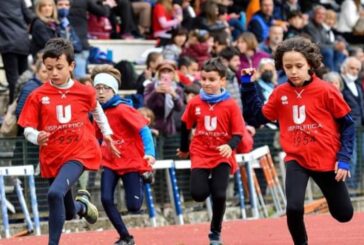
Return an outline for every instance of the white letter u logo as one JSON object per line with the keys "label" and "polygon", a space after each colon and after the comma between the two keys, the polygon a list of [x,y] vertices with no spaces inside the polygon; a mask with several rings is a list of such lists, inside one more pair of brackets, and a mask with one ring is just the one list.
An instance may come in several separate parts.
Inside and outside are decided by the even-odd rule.
{"label": "white letter u logo", "polygon": [[293,119],[295,124],[301,124],[305,121],[306,117],[305,110],[305,105],[299,107],[296,105],[294,105],[293,108]]}
{"label": "white letter u logo", "polygon": [[208,131],[214,131],[216,129],[217,125],[217,117],[213,117],[211,118],[210,116],[206,116],[204,117],[204,121],[205,129]]}
{"label": "white letter u logo", "polygon": [[68,105],[64,107],[61,105],[57,105],[56,108],[57,119],[60,123],[65,124],[63,123],[68,123],[71,119],[71,105]]}

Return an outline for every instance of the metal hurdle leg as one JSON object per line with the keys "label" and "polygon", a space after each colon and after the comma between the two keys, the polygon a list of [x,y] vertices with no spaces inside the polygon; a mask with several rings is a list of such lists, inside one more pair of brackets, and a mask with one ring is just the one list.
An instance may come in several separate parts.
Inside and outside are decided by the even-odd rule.
{"label": "metal hurdle leg", "polygon": [[149,184],[145,184],[145,191],[146,203],[148,208],[150,221],[152,227],[157,227],[156,216],[155,208],[152,194],[151,185]]}
{"label": "metal hurdle leg", "polygon": [[251,206],[252,210],[253,218],[259,218],[259,213],[257,199],[256,191],[254,185],[253,175],[252,172],[253,170],[250,162],[248,161],[249,162],[245,162],[246,171],[247,175],[249,189]]}
{"label": "metal hurdle leg", "polygon": [[175,219],[176,217],[176,223],[179,224],[184,224],[182,207],[180,199],[179,190],[177,183],[176,172],[175,174],[175,169],[176,168],[172,167],[168,169],[169,179],[168,184],[169,182],[169,188],[170,198],[173,203],[175,208],[176,214]]}
{"label": "metal hurdle leg", "polygon": [[6,203],[5,199],[6,201],[5,189],[4,178],[1,174],[0,176],[0,186],[1,204],[2,216],[4,228],[5,238],[9,238],[10,236],[10,232],[8,216]]}
{"label": "metal hurdle leg", "polygon": [[23,192],[21,185],[21,181],[17,178],[16,178],[12,181],[14,181],[14,184],[21,208],[24,215],[27,226],[27,229],[29,234],[33,232],[34,229],[33,226],[29,212],[26,202],[24,197]]}
{"label": "metal hurdle leg", "polygon": [[41,231],[39,215],[37,199],[36,194],[35,184],[34,175],[29,175],[28,177],[30,192],[31,201],[33,216],[35,229],[35,233],[37,236],[41,235]]}
{"label": "metal hurdle leg", "polygon": [[241,178],[240,169],[235,173],[234,177],[236,185],[237,183],[239,198],[241,213],[241,217],[242,219],[246,219],[246,213],[245,204],[244,193],[243,186]]}
{"label": "metal hurdle leg", "polygon": [[212,209],[212,205],[213,205],[212,203],[211,196],[208,196],[205,202],[206,204],[207,211],[210,222],[212,219],[213,214]]}

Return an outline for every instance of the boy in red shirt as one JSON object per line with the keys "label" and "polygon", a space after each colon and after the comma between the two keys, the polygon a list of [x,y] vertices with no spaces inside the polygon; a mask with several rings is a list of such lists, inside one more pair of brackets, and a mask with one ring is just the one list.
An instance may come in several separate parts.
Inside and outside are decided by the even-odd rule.
{"label": "boy in red shirt", "polygon": [[77,213],[91,223],[95,223],[99,214],[96,208],[90,201],[90,194],[85,190],[80,190],[74,202],[71,191],[72,187],[84,170],[98,170],[101,159],[101,151],[95,136],[92,125],[89,120],[89,112],[91,112],[102,130],[104,139],[117,155],[117,150],[113,145],[111,137],[112,132],[101,107],[96,100],[96,94],[93,88],[72,80],[71,75],[75,65],[72,45],[69,41],[59,38],[48,40],[44,50],[43,61],[47,69],[49,81],[31,93],[26,102],[19,119],[18,124],[24,128],[24,134],[27,140],[40,146],[40,164],[42,177],[49,178],[50,186],[48,193],[49,215],[49,245],[58,245],[64,222],[74,218]]}
{"label": "boy in red shirt", "polygon": [[[186,158],[190,154],[192,166],[190,185],[192,198],[197,201],[201,202],[211,195],[213,205],[213,214],[209,236],[210,244],[216,245],[221,243],[220,233],[226,204],[226,192],[230,173],[234,173],[238,167],[235,158],[235,149],[241,140],[244,132],[244,121],[240,110],[236,102],[224,88],[226,76],[226,68],[223,64],[221,58],[215,58],[206,62],[203,67],[201,75],[201,81],[202,89],[199,95],[191,99],[182,117],[181,147],[177,151],[177,155],[182,158]],[[195,126],[195,131],[190,148],[188,142],[190,131]]]}
{"label": "boy in red shirt", "polygon": [[286,40],[278,46],[275,55],[275,63],[277,70],[283,69],[288,77],[288,82],[274,89],[267,103],[263,105],[256,93],[255,84],[249,82],[253,71],[249,69],[242,70],[242,88],[244,108],[248,109],[247,113],[254,117],[258,125],[273,121],[278,121],[280,130],[280,141],[283,149],[286,153],[286,177],[287,219],[288,227],[295,245],[307,244],[308,240],[303,218],[305,193],[307,182],[310,177],[316,182],[322,191],[327,201],[331,215],[340,222],[349,222],[353,215],[353,209],[344,180],[350,176],[350,159],[353,151],[354,131],[354,123],[350,115],[350,109],[337,89],[316,76],[322,67],[322,58],[318,46],[307,39],[301,38],[292,38]]}
{"label": "boy in red shirt", "polygon": [[129,233],[122,219],[114,202],[114,192],[119,179],[123,180],[123,185],[125,192],[126,205],[129,212],[135,212],[139,211],[143,203],[144,184],[143,183],[143,174],[151,172],[151,166],[155,161],[155,150],[152,135],[148,126],[148,122],[143,115],[133,108],[131,100],[123,99],[117,94],[121,76],[118,70],[110,66],[106,65],[98,68],[92,75],[93,81],[96,90],[97,98],[103,108],[114,133],[113,136],[116,146],[120,153],[120,157],[115,157],[106,144],[102,143],[101,147],[102,155],[102,162],[103,169],[101,179],[101,200],[105,211],[108,217],[119,234],[121,238],[114,244],[127,245],[135,245],[134,238]]}

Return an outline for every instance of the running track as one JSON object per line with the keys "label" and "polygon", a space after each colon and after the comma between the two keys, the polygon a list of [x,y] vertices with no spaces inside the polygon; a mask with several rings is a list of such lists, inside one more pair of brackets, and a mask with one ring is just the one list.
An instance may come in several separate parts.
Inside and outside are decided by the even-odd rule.
{"label": "running track", "polygon": [[[288,231],[286,227],[286,221],[283,216],[282,218],[277,218],[243,221],[239,220],[231,221],[225,221],[223,229],[223,240],[225,245],[292,245]],[[353,220],[349,223],[341,224],[332,219],[329,215],[316,215],[306,216],[306,223],[310,245],[359,245],[364,244],[364,213],[355,213]],[[178,226],[170,226],[154,228],[139,228],[131,229],[131,233],[134,235],[137,245],[208,245],[207,236],[209,226],[206,222],[202,224],[197,224]],[[107,231],[75,233],[71,234],[63,234],[60,245],[111,245],[116,240],[117,236],[116,232],[112,230]],[[38,237],[33,236],[20,238],[0,240],[0,245],[47,245],[47,236],[42,236]]]}

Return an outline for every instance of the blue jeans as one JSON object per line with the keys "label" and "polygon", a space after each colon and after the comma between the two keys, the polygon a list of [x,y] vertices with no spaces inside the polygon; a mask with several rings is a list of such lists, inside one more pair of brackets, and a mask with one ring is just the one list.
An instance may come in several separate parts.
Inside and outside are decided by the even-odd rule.
{"label": "blue jeans", "polygon": [[76,79],[79,79],[86,76],[87,72],[87,63],[89,55],[89,51],[87,50],[85,50],[80,53],[76,53],[75,56],[75,61],[76,65],[73,73]]}
{"label": "blue jeans", "polygon": [[346,55],[332,48],[325,48],[321,47],[321,53],[323,57],[323,62],[325,65],[327,67],[332,71],[340,72],[340,67],[343,62],[346,58]]}

